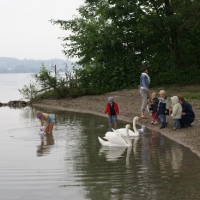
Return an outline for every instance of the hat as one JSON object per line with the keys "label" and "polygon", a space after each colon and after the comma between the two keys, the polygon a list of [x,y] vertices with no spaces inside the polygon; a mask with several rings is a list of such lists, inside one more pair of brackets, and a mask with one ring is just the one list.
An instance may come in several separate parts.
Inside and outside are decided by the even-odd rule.
{"label": "hat", "polygon": [[38,113],[37,115],[36,113],[36,117],[40,119],[41,117],[42,119],[43,114],[42,113]]}
{"label": "hat", "polygon": [[113,102],[114,100],[114,98],[113,97],[109,97],[108,100],[109,102]]}

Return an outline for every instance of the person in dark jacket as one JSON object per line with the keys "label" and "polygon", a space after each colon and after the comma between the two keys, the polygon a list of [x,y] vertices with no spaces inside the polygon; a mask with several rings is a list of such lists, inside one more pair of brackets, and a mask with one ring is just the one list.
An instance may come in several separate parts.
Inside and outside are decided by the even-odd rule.
{"label": "person in dark jacket", "polygon": [[117,126],[117,115],[119,114],[119,110],[118,105],[115,101],[114,103],[114,99],[113,97],[109,97],[108,99],[108,103],[106,105],[106,109],[105,107],[104,113],[108,113],[108,119],[110,128],[112,127],[112,123],[114,123],[114,127],[116,130]]}
{"label": "person in dark jacket", "polygon": [[179,102],[182,106],[182,113],[180,121],[181,127],[186,128],[187,128],[191,127],[191,123],[195,120],[195,115],[193,109],[192,111],[192,106],[187,102],[185,101],[184,97],[180,96],[179,97]]}
{"label": "person in dark jacket", "polygon": [[158,108],[157,112],[160,123],[161,121],[161,125],[160,129],[165,128],[167,126],[166,119],[166,115],[169,115],[169,102],[167,98],[166,93],[164,90],[160,90],[159,95],[160,95],[159,99]]}

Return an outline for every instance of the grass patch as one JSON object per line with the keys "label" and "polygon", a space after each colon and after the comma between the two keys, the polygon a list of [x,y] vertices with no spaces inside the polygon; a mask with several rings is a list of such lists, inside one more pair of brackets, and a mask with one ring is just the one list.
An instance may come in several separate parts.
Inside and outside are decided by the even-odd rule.
{"label": "grass patch", "polygon": [[157,91],[158,94],[161,89],[165,90],[168,97],[175,96],[175,95],[179,96],[183,96],[185,99],[190,100],[200,100],[200,86],[198,85],[168,85],[170,86],[157,87],[151,88],[151,91]]}
{"label": "grass patch", "polygon": [[184,95],[185,98],[188,99],[195,99],[199,100],[200,98],[200,93],[198,92],[199,93],[195,92],[197,93],[189,92],[185,92]]}

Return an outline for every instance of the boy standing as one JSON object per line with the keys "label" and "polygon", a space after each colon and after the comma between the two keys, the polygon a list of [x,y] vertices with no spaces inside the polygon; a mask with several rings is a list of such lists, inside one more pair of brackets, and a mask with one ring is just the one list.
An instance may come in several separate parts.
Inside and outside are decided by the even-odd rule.
{"label": "boy standing", "polygon": [[116,130],[117,126],[117,115],[119,114],[119,110],[118,105],[115,101],[114,103],[114,99],[113,97],[109,97],[108,99],[108,103],[106,104],[106,108],[104,112],[104,113],[108,113],[108,119],[110,128],[112,127],[112,123],[114,123],[114,127]]}
{"label": "boy standing", "polygon": [[164,90],[160,90],[159,95],[160,95],[159,99],[158,108],[157,112],[160,123],[161,121],[161,125],[160,129],[165,128],[167,126],[166,119],[166,115],[169,115],[169,102],[167,98],[166,93]]}

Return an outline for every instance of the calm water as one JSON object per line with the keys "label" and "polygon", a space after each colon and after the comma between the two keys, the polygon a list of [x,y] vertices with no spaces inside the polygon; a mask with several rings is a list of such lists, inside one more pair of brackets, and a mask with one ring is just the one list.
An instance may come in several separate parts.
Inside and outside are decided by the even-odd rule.
{"label": "calm water", "polygon": [[[35,117],[36,108],[29,107],[19,108],[0,107],[0,125],[1,129],[0,136],[0,200],[64,200],[68,199],[83,200],[87,199],[98,200],[127,200],[131,199],[144,200],[156,200],[199,199],[200,193],[200,159],[188,149],[168,139],[156,132],[146,130],[146,132],[137,139],[133,140],[134,147],[129,148],[105,148],[100,146],[97,136],[103,137],[108,129],[107,119],[103,117],[80,113],[53,110],[49,109],[39,109],[45,112],[51,113],[55,118],[54,135],[53,139],[48,137],[42,142],[39,136],[39,122]],[[22,88],[26,84],[30,84],[30,78],[29,74],[0,74],[0,102],[7,102],[14,99],[21,99],[18,89]],[[119,121],[118,127],[125,127],[125,122]]]}
{"label": "calm water", "polygon": [[6,103],[10,101],[11,100],[18,100],[24,97],[19,93],[18,89],[22,89],[24,85],[28,85],[30,84],[32,80],[31,78],[31,74],[27,73],[13,73],[9,74],[5,73],[0,73],[0,102],[2,103]]}
{"label": "calm water", "polygon": [[[198,199],[200,192],[200,159],[188,149],[174,142],[167,139],[156,132],[146,132],[133,142],[134,146],[129,148],[103,148],[99,143],[97,137],[102,137],[108,129],[107,124],[107,119],[103,117],[86,114],[47,109],[41,110],[52,114],[55,117],[54,138],[47,138],[42,142],[39,136],[39,122],[35,117],[36,108],[26,107],[21,109],[17,108],[1,107],[0,112],[1,139],[0,144],[0,199],[5,200],[57,200],[73,199],[112,200],[137,199],[142,200],[151,199],[161,200],[164,199]],[[126,122],[119,121],[119,127],[124,127]]]}
{"label": "calm water", "polygon": [[[23,88],[25,84],[26,85],[29,86],[29,85],[34,83],[36,81],[32,77],[33,74],[29,73],[0,73],[0,102],[3,103],[7,103],[10,101],[14,100],[18,100],[23,99],[23,97],[18,90]],[[63,77],[65,76],[64,73],[59,73],[59,76]],[[52,75],[54,75],[53,72]]]}

